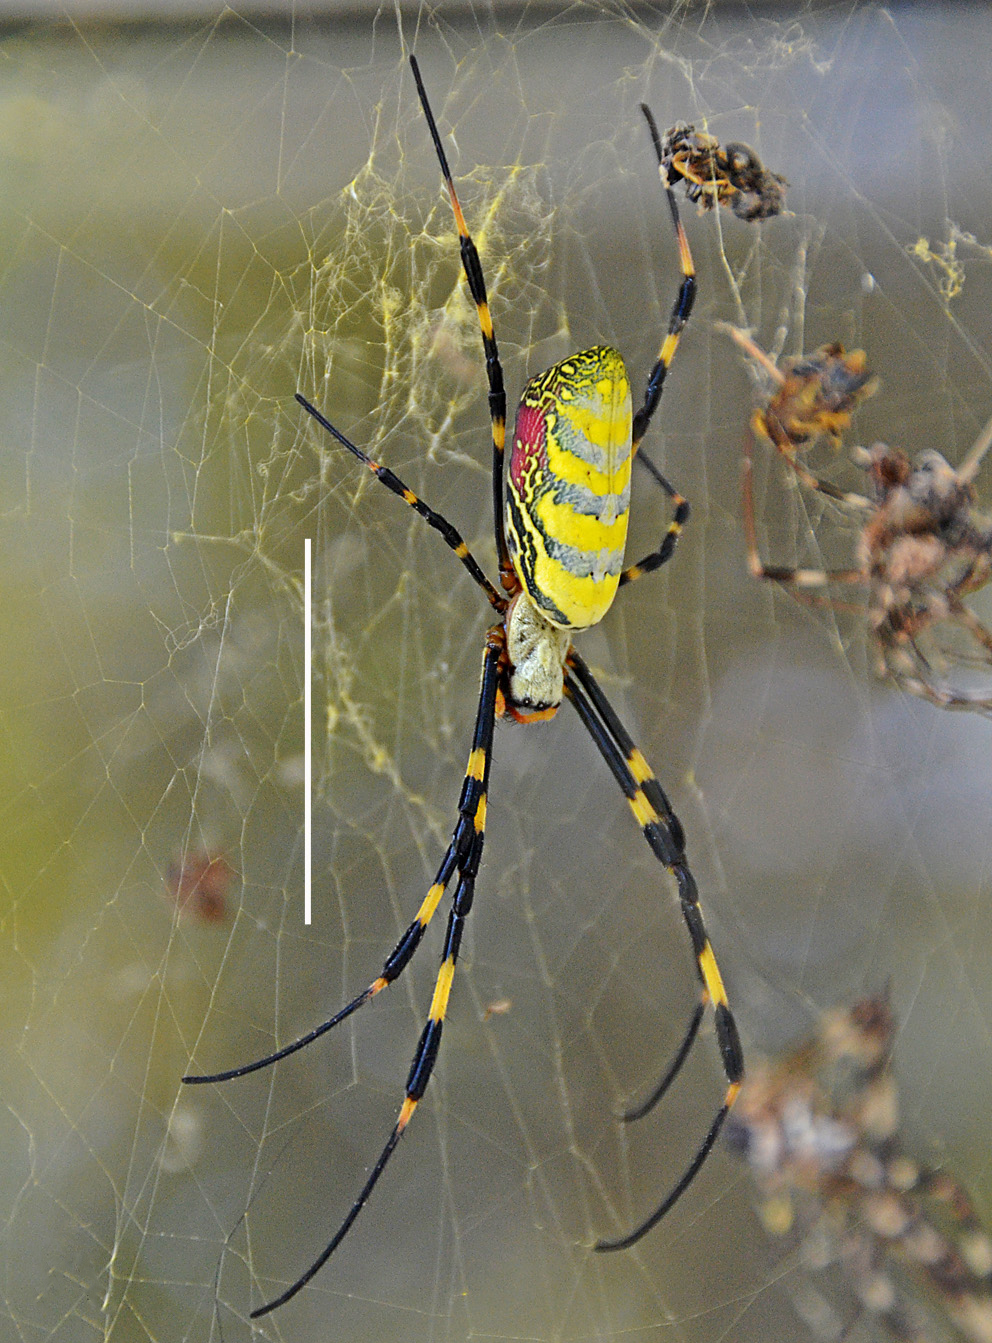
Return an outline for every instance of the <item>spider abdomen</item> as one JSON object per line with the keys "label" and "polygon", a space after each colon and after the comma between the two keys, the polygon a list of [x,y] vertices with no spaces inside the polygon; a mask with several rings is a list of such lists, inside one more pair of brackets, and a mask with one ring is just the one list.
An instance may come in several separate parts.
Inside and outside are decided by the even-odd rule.
{"label": "spider abdomen", "polygon": [[510,454],[506,488],[506,528],[509,551],[517,576],[534,605],[554,625],[563,629],[582,629],[600,622],[614,599],[622,569],[629,517],[632,428],[631,388],[622,356],[611,347],[597,346],[566,358],[526,384],[519,406]]}

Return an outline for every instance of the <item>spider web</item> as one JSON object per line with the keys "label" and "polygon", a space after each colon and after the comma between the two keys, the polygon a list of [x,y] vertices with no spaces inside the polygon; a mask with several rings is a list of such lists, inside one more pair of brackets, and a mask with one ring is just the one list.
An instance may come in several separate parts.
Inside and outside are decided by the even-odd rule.
{"label": "spider web", "polygon": [[[405,59],[416,48],[484,263],[510,390],[572,349],[610,341],[643,379],[677,290],[677,262],[638,104],[751,145],[790,180],[789,216],[757,228],[683,208],[702,291],[650,438],[650,452],[694,506],[673,565],[627,592],[581,647],[672,796],[747,1047],[775,1050],[806,1031],[818,1010],[892,981],[906,1125],[990,1205],[987,1113],[992,1100],[987,721],[938,711],[875,681],[858,611],[810,610],[745,575],[738,465],[752,399],[746,369],[716,321],[753,327],[763,347],[794,354],[833,339],[867,347],[883,391],[859,413],[851,440],[936,448],[959,462],[991,410],[992,208],[985,62],[992,31],[983,8],[887,10],[872,4],[733,10],[578,3],[381,10],[345,25],[307,12],[264,24],[237,12],[167,29],[60,26],[7,33],[0,100],[2,300],[4,897],[0,1096],[5,1261],[0,1294],[3,1339],[181,1339],[516,1340],[801,1338],[787,1290],[797,1268],[763,1243],[743,1170],[719,1148],[676,1210],[632,1252],[593,1256],[593,1240],[625,1231],[656,1205],[707,1126],[723,1088],[711,1035],[656,1113],[625,1130],[614,1115],[661,1074],[695,1000],[694,968],[672,892],[575,717],[496,733],[488,847],[434,1080],[380,1187],[331,1263],[289,1307],[251,1326],[246,1314],[303,1272],[343,1217],[393,1122],[437,967],[438,932],[392,991],[299,1057],[222,1087],[181,1089],[181,1074],[245,1063],[317,1024],[368,982],[417,908],[452,826],[477,692],[485,604],[435,536],[309,424],[291,398],[297,388],[455,522],[491,569],[486,403],[476,318],[460,280],[455,233]],[[757,482],[763,552],[781,563],[849,564],[855,535],[834,508],[813,512],[772,461]],[[302,926],[303,537],[315,545],[315,923]],[[668,523],[665,498],[635,480],[632,556],[652,548]],[[212,858],[223,918],[181,898]]]}

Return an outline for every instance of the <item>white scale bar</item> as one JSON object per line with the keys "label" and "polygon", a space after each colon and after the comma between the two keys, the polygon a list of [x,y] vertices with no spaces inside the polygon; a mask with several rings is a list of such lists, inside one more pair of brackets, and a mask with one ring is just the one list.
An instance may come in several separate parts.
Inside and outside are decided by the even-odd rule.
{"label": "white scale bar", "polygon": [[304,832],[304,918],[306,926],[311,923],[312,854],[312,613],[312,543],[310,538],[304,539],[305,663],[304,690],[304,791],[305,795]]}

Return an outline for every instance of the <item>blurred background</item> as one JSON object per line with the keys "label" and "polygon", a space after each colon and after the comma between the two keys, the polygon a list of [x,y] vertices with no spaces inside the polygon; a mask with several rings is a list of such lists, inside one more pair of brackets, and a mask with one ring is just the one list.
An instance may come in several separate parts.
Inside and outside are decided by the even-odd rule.
{"label": "blurred background", "polygon": [[[3,567],[0,1124],[4,1338],[462,1340],[803,1339],[788,1298],[797,1264],[764,1240],[743,1166],[719,1147],[677,1209],[632,1252],[598,1257],[590,1244],[628,1229],[655,1207],[704,1134],[725,1086],[708,1028],[678,1085],[650,1117],[624,1129],[615,1114],[660,1077],[696,1000],[695,969],[672,889],[575,717],[497,730],[486,854],[434,1081],[375,1196],[332,1261],[292,1304],[253,1325],[246,1316],[304,1272],[338,1226],[393,1124],[437,969],[442,921],[403,980],[330,1036],[274,1069],[214,1088],[181,1088],[180,1076],[247,1063],[317,1024],[371,981],[419,905],[450,833],[470,739],[487,607],[441,542],[308,421],[292,399],[297,388],[455,522],[490,569],[489,430],[477,319],[460,278],[456,234],[406,60],[416,51],[484,264],[512,404],[527,377],[592,342],[616,343],[640,385],[654,357],[678,286],[677,254],[639,104],[754,148],[789,180],[788,215],[757,226],[682,206],[701,291],[646,447],[693,506],[673,564],[627,592],[580,647],[672,797],[747,1050],[776,1054],[807,1033],[823,1009],[891,984],[907,1143],[952,1168],[988,1209],[992,1066],[990,733],[986,718],[943,712],[876,679],[863,609],[810,608],[746,575],[739,470],[755,390],[720,321],[752,328],[762,347],[790,356],[833,340],[864,347],[882,385],[847,437],[963,457],[992,410],[992,190],[988,81],[992,18],[985,6],[662,6],[578,3],[316,9],[11,10],[0,34],[0,563]],[[808,500],[762,447],[756,451],[761,549],[771,562],[849,567],[857,531],[840,510]],[[303,927],[303,538],[315,541],[314,922]],[[631,555],[652,549],[669,521],[663,494],[635,475]],[[864,483],[823,449],[815,463],[857,489]],[[851,1340],[874,1337],[853,1306]]]}

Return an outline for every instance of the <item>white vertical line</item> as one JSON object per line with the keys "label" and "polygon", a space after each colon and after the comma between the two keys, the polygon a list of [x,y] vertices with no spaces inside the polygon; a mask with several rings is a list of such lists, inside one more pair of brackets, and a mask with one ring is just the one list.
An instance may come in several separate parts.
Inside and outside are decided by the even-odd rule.
{"label": "white vertical line", "polygon": [[312,854],[312,618],[312,543],[310,538],[305,538],[304,545],[305,664],[304,691],[304,790],[305,794],[304,833],[304,921],[308,926],[311,922]]}

